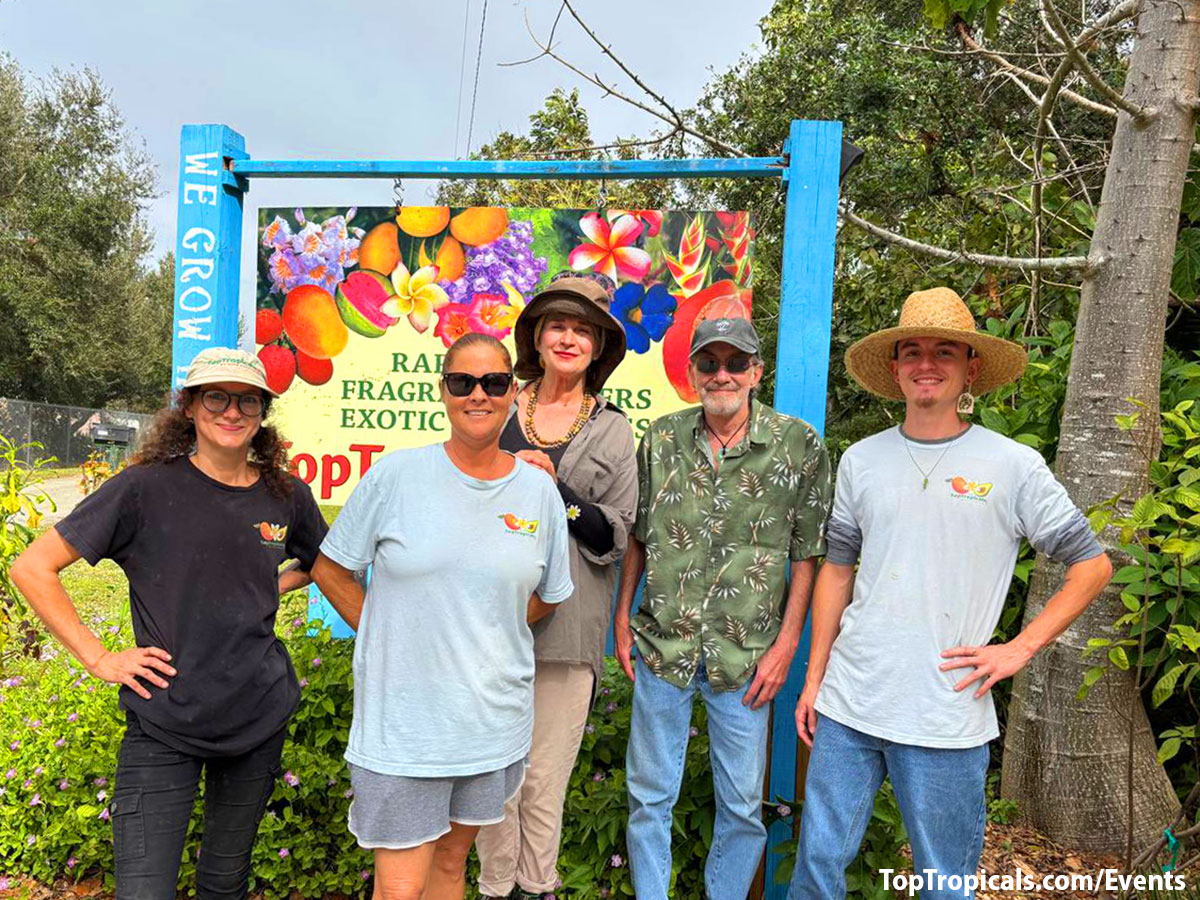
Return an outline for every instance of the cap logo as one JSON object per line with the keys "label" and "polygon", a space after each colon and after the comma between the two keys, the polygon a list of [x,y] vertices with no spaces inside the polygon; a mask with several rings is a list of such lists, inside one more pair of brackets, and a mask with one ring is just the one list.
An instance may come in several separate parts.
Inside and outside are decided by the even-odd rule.
{"label": "cap logo", "polygon": [[727,320],[720,320],[715,323],[715,329],[718,333],[725,334],[731,329],[731,323]]}

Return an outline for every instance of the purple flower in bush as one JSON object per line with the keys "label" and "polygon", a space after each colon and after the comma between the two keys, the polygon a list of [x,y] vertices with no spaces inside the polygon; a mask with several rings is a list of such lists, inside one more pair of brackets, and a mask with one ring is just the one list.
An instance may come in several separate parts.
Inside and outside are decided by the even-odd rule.
{"label": "purple flower in bush", "polygon": [[42,801],[39,793],[35,793],[29,802],[29,806],[32,807],[42,805]]}
{"label": "purple flower in bush", "polygon": [[624,866],[624,861],[620,854],[614,854],[611,858],[610,863],[612,868],[618,868]]}
{"label": "purple flower in bush", "polygon": [[17,772],[11,768],[5,773],[5,777],[8,781],[17,776]]}
{"label": "purple flower in bush", "polygon": [[343,793],[345,798],[350,799],[354,797],[354,792],[352,788],[347,790]]}
{"label": "purple flower in bush", "polygon": [[610,693],[610,689],[607,687],[603,687],[600,693],[604,696],[608,696]]}
{"label": "purple flower in bush", "polygon": [[776,812],[782,817],[787,817],[791,815],[792,811],[790,807],[784,804],[781,804],[776,807]]}
{"label": "purple flower in bush", "polygon": [[597,771],[593,774],[592,779],[595,782],[599,782],[603,781],[605,776],[602,772]]}
{"label": "purple flower in bush", "polygon": [[287,859],[290,855],[290,851],[286,848],[280,848],[278,852],[278,856],[282,859]]}
{"label": "purple flower in bush", "polygon": [[30,847],[34,846],[37,840],[36,835],[29,835],[26,840],[27,846]]}
{"label": "purple flower in bush", "polygon": [[360,872],[360,876],[361,880],[365,881],[369,880],[370,876],[370,871],[365,869]]}
{"label": "purple flower in bush", "polygon": [[23,788],[26,789],[30,788],[32,785],[32,779],[26,779],[23,784]]}
{"label": "purple flower in bush", "polygon": [[41,776],[44,772],[43,766],[38,765],[35,769],[33,773],[34,777]]}
{"label": "purple flower in bush", "polygon": [[57,694],[53,694],[55,695],[51,695],[48,699],[48,702],[52,703],[57,702],[59,698]]}
{"label": "purple flower in bush", "polygon": [[299,783],[299,778],[290,770],[284,774],[284,780],[289,786],[296,787]]}
{"label": "purple flower in bush", "polygon": [[292,627],[297,629],[301,627],[305,624],[304,619],[300,617],[296,617],[292,622]]}
{"label": "purple flower in bush", "polygon": [[28,727],[32,729],[36,729],[42,726],[42,719],[34,719],[28,723]]}
{"label": "purple flower in bush", "polygon": [[106,806],[99,814],[98,818],[105,821],[109,821],[110,817],[109,809]]}
{"label": "purple flower in bush", "polygon": [[10,750],[14,751],[20,748],[21,743],[18,739],[10,744]]}
{"label": "purple flower in bush", "polygon": [[11,882],[9,876],[0,876],[0,891],[7,891],[11,889]]}
{"label": "purple flower in bush", "polygon": [[107,790],[102,790],[97,793],[97,801],[102,802],[106,801],[107,795]]}
{"label": "purple flower in bush", "polygon": [[602,887],[599,891],[600,898],[608,898],[610,893],[608,887]]}
{"label": "purple flower in bush", "polygon": [[119,626],[115,625],[110,625],[107,631],[112,634],[116,634],[120,631]]}
{"label": "purple flower in bush", "polygon": [[97,777],[93,782],[94,786],[101,787],[106,787],[108,782],[106,777]]}
{"label": "purple flower in bush", "polygon": [[314,657],[310,664],[312,668],[317,668],[321,666],[322,662],[321,657]]}
{"label": "purple flower in bush", "polygon": [[303,688],[307,687],[309,683],[307,678],[301,678],[299,682],[299,687]]}
{"label": "purple flower in bush", "polygon": [[67,722],[73,723],[78,720],[78,714],[72,711],[67,717]]}
{"label": "purple flower in bush", "polygon": [[699,729],[692,725],[689,729],[689,737],[696,737],[699,733]]}
{"label": "purple flower in bush", "polygon": [[617,710],[617,706],[615,703],[611,702],[606,705],[605,710],[607,713],[611,713]]}
{"label": "purple flower in bush", "polygon": [[86,692],[90,694],[95,693],[96,688],[95,685],[89,685]]}
{"label": "purple flower in bush", "polygon": [[70,786],[69,780],[63,779],[58,783],[58,789],[61,791],[67,790]]}
{"label": "purple flower in bush", "polygon": [[594,733],[596,729],[594,725],[589,722],[585,727],[585,731],[589,734]]}
{"label": "purple flower in bush", "polygon": [[78,861],[74,856],[70,856],[66,861],[66,865],[69,870],[74,868],[77,865]]}

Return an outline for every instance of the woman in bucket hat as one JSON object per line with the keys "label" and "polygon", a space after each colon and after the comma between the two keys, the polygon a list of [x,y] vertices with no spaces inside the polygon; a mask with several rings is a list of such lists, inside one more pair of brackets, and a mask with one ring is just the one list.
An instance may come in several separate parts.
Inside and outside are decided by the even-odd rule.
{"label": "woman in bucket hat", "polygon": [[[977,330],[966,303],[948,287],[912,293],[902,307],[899,325],[865,337],[846,352],[847,368],[860,385],[878,396],[905,401],[904,423],[851,445],[839,462],[834,504],[827,528],[828,552],[814,588],[808,676],[795,715],[799,735],[811,748],[798,853],[788,898],[843,898],[846,870],[863,838],[875,794],[886,775],[890,776],[910,840],[922,899],[972,896],[983,838],[988,743],[999,734],[989,688],[1019,671],[1039,649],[1062,633],[1098,595],[1111,576],[1111,565],[1086,520],[1036,450],[964,420],[978,395],[1019,379],[1027,362],[1023,348]],[[989,644],[1003,608],[1022,538],[1068,567],[1065,582],[1037,616],[1011,642]]]}
{"label": "woman in bucket hat", "polygon": [[626,350],[624,329],[609,311],[608,279],[562,272],[529,302],[515,325],[516,375],[526,381],[501,437],[501,447],[543,470],[555,481],[568,515],[573,596],[534,628],[536,664],[533,744],[524,787],[506,806],[504,822],[483,828],[475,844],[481,860],[480,891],[486,896],[508,896],[515,888],[524,896],[553,891],[558,883],[557,860],[565,795],[603,664],[603,654],[617,574],[615,563],[623,554],[636,507],[637,473],[632,429],[624,413],[599,393],[623,358]]}
{"label": "woman in bucket hat", "polygon": [[[205,775],[205,829],[196,869],[198,898],[245,897],[256,830],[275,783],[289,718],[300,700],[299,686],[288,653],[273,631],[280,594],[304,586],[326,528],[309,488],[288,472],[285,445],[277,430],[264,423],[273,397],[260,360],[240,349],[209,348],[196,356],[172,402],[159,413],[150,434],[128,468],[111,478],[25,551],[12,566],[12,578],[44,623],[96,679],[121,685],[119,696],[127,725],[119,753],[112,806],[117,898],[175,897],[181,856],[201,772]],[[135,647],[110,651],[83,622],[60,580],[61,571],[82,557],[92,565],[113,559],[128,576]],[[279,574],[285,560],[298,560],[299,568]]]}

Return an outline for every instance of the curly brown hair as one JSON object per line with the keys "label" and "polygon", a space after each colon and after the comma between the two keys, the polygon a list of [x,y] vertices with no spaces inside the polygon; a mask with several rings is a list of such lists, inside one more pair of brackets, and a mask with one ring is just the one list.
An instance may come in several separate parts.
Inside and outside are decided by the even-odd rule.
{"label": "curly brown hair", "polygon": [[[198,389],[182,388],[175,392],[166,406],[157,413],[146,438],[137,452],[130,460],[130,465],[150,465],[164,463],[191,454],[196,445],[195,425],[185,412],[198,394]],[[275,497],[284,498],[291,494],[294,484],[289,468],[287,445],[278,431],[265,423],[271,404],[271,397],[264,396],[263,423],[250,443],[251,460],[258,468],[267,490]]]}

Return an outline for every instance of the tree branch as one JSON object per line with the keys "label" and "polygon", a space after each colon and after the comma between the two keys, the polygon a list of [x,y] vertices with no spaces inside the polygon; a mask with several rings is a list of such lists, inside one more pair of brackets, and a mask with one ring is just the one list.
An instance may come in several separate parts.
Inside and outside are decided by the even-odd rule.
{"label": "tree branch", "polygon": [[[1002,73],[1007,74],[1045,85],[1049,85],[1049,78],[1031,70],[1017,66],[1000,54],[986,49],[974,39],[965,23],[960,21],[956,27],[962,43],[973,52],[993,62],[1000,67]],[[1067,88],[1061,91],[1062,96],[1083,107],[1107,116],[1113,117],[1117,116],[1117,108],[1094,101]]]}
{"label": "tree branch", "polygon": [[[1106,98],[1115,106],[1140,121],[1145,121],[1153,117],[1157,111],[1151,107],[1143,107],[1127,99],[1118,91],[1106,82],[1095,70],[1079,47],[1079,43],[1084,43],[1089,32],[1095,33],[1103,28],[1099,24],[1103,19],[1099,20],[1083,32],[1079,39],[1073,39],[1054,6],[1050,0],[1041,0],[1041,7],[1055,32],[1078,70],[1099,93]],[[1135,11],[1136,4],[1132,4]]]}

